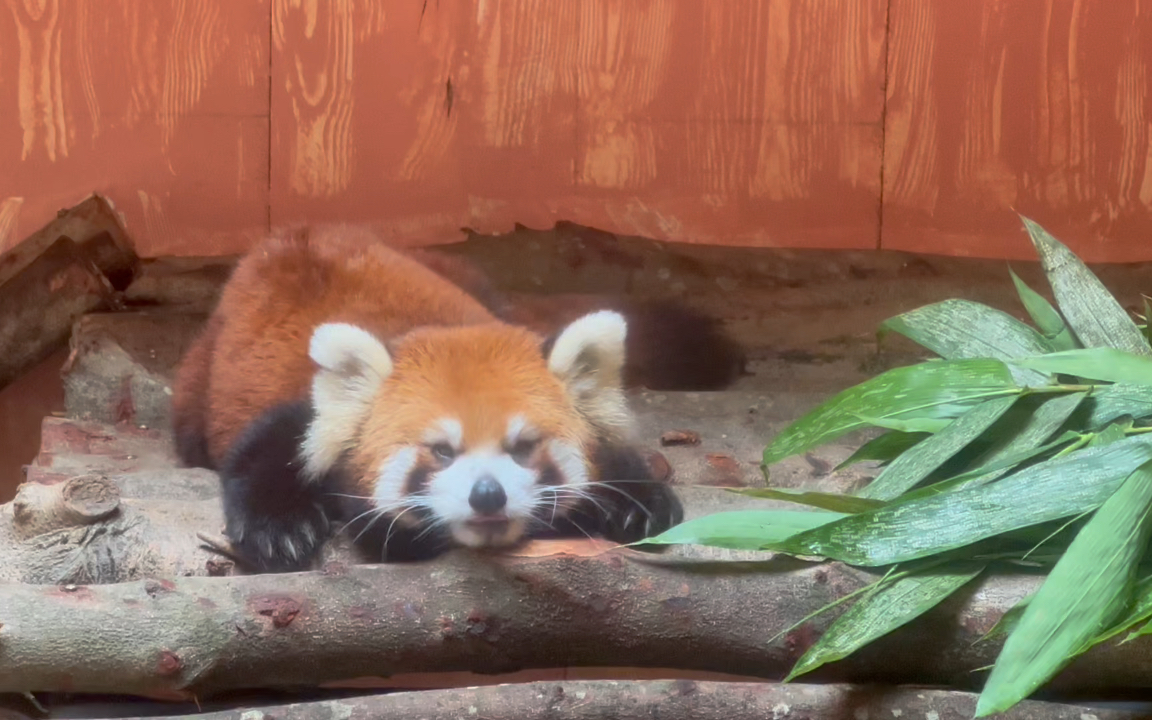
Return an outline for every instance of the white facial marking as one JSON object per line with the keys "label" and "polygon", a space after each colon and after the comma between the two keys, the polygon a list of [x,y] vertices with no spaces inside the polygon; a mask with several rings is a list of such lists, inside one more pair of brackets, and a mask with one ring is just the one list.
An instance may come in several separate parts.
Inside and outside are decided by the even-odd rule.
{"label": "white facial marking", "polygon": [[505,440],[507,447],[513,447],[519,441],[536,441],[539,437],[539,432],[521,415],[514,415],[508,422],[505,436]]}
{"label": "white facial marking", "polygon": [[426,444],[445,443],[458,450],[462,445],[462,424],[454,418],[442,418],[435,423],[425,434],[423,438]]}
{"label": "white facial marking", "polygon": [[[500,546],[511,544],[521,537],[535,505],[537,473],[520,465],[507,455],[488,449],[479,449],[456,457],[450,466],[432,476],[428,485],[428,508],[440,519],[445,522],[456,541],[468,547]],[[480,525],[467,522],[477,517],[468,501],[474,484],[486,475],[495,478],[503,487],[507,500],[504,510],[508,520],[506,525]]]}
{"label": "white facial marking", "polygon": [[392,506],[403,498],[408,477],[415,467],[419,457],[418,450],[413,447],[405,447],[392,455],[382,463],[379,470],[373,500],[377,508]]}
{"label": "white facial marking", "polygon": [[306,474],[310,479],[317,479],[335,465],[341,453],[353,443],[359,424],[368,413],[377,390],[392,371],[392,360],[385,346],[367,331],[352,325],[341,323],[329,323],[319,326],[314,332],[309,343],[309,355],[317,366],[312,385],[312,398],[316,416],[308,428],[301,448]]}
{"label": "white facial marking", "polygon": [[563,441],[554,439],[548,443],[548,452],[561,475],[565,484],[579,486],[586,484],[589,480],[587,457],[579,448]]}

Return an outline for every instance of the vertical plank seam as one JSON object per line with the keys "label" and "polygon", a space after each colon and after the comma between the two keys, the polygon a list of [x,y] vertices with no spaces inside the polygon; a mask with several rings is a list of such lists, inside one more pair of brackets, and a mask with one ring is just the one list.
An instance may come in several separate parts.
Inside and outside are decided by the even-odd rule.
{"label": "vertical plank seam", "polygon": [[267,174],[266,217],[266,225],[265,232],[270,233],[272,228],[273,170],[273,96],[274,18],[276,0],[269,0],[268,31],[267,35],[269,56],[267,65],[268,75],[267,108],[267,125],[266,166]]}
{"label": "vertical plank seam", "polygon": [[885,197],[885,179],[887,127],[886,123],[888,108],[888,89],[891,70],[890,66],[891,28],[891,7],[893,0],[887,0],[884,37],[884,70],[882,90],[882,105],[880,123],[881,134],[880,145],[878,223],[876,243],[876,250],[883,250]]}

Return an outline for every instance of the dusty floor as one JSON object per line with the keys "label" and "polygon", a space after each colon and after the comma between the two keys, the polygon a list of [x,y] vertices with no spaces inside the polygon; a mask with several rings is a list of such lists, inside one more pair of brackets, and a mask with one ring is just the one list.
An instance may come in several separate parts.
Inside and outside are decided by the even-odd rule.
{"label": "dusty floor", "polygon": [[[516,292],[617,293],[680,298],[719,317],[749,353],[748,375],[725,393],[637,393],[643,441],[664,452],[682,480],[721,485],[757,483],[760,452],[774,434],[820,400],[892,366],[909,363],[926,356],[903,338],[891,336],[878,344],[875,332],[880,321],[907,310],[951,297],[964,297],[1025,318],[1004,262],[907,255],[898,253],[756,250],[664,245],[634,238],[618,239],[583,228],[564,226],[547,233],[523,229],[503,237],[473,237],[444,251],[465,255],[484,267],[502,289]],[[56,356],[0,394],[0,502],[9,499],[37,451],[39,417],[66,409],[92,419],[164,426],[167,388],[176,361],[212,303],[229,267],[229,259],[151,261],[126,294],[138,313],[85,317],[73,337],[74,357],[66,389],[57,372],[62,356]],[[855,474],[825,479],[824,470],[845,455],[857,437],[774,468],[773,483],[801,486],[815,480],[841,489],[861,479]],[[1094,268],[1123,303],[1136,308],[1140,292],[1152,290],[1152,264]],[[659,435],[673,428],[694,429],[703,437],[697,448],[659,448]],[[1037,263],[1015,263],[1012,268],[1036,289],[1048,292]]]}

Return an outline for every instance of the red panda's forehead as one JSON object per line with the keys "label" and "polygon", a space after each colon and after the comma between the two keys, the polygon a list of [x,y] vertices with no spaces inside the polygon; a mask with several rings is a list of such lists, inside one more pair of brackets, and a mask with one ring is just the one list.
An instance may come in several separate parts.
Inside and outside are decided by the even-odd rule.
{"label": "red panda's forehead", "polygon": [[500,325],[423,332],[403,340],[394,351],[394,369],[380,398],[392,419],[389,423],[405,444],[416,442],[444,419],[459,424],[463,442],[468,445],[495,444],[507,439],[510,427],[527,425],[544,434],[572,436],[581,432],[583,424],[568,400],[560,381],[549,372],[539,338],[519,328]]}

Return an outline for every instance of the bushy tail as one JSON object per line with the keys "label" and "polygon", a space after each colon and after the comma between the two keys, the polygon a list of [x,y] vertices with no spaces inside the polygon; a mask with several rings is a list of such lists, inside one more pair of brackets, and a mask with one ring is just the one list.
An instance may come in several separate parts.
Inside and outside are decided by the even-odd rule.
{"label": "bushy tail", "polygon": [[741,348],[724,333],[718,320],[676,302],[607,297],[597,295],[500,293],[480,269],[465,258],[431,250],[410,250],[411,256],[473,295],[493,313],[507,321],[524,325],[544,335],[554,335],[570,322],[589,312],[610,309],[622,313],[628,322],[626,382],[630,387],[641,386],[654,390],[706,391],[726,388],[744,373],[745,356]]}
{"label": "bushy tail", "polygon": [[509,300],[504,315],[508,320],[526,325],[543,334],[555,334],[568,323],[589,312],[611,309],[624,315],[628,323],[626,350],[628,359],[625,370],[625,383],[632,387],[641,386],[653,390],[705,391],[724,389],[744,374],[745,355],[740,346],[724,332],[718,320],[674,301],[650,300],[583,295],[519,295]]}

